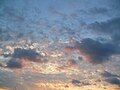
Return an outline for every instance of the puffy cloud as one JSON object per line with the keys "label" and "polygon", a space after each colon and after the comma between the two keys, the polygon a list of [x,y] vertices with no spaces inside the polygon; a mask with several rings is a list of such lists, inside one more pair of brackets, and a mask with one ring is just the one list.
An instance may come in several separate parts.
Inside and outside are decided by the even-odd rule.
{"label": "puffy cloud", "polygon": [[33,50],[30,49],[26,50],[28,49],[15,48],[14,50],[13,57],[16,58],[20,58],[24,57],[27,58],[32,59],[36,58],[39,54]]}
{"label": "puffy cloud", "polygon": [[105,61],[109,60],[111,55],[118,54],[120,53],[120,50],[119,52],[120,47],[116,46],[116,44],[108,43],[102,43],[98,41],[88,38],[84,39],[83,39],[79,45],[77,45],[81,53],[82,52],[85,56],[89,56],[89,58],[87,58],[91,61],[89,62],[96,63],[101,63]]}
{"label": "puffy cloud", "polygon": [[110,43],[112,42],[108,43],[102,43],[96,40],[91,39],[89,38],[84,38],[86,39],[82,39],[82,41],[80,43],[78,42],[77,41],[73,47],[66,47],[64,50],[68,51],[66,50],[71,51],[78,50],[83,57],[85,59],[94,64],[99,64],[104,62],[110,60],[110,58],[111,56],[116,54],[120,54],[120,48],[118,45],[114,44]]}
{"label": "puffy cloud", "polygon": [[29,62],[44,63],[45,63],[49,60],[43,56],[35,51],[36,50],[29,49],[15,48],[14,51],[15,52],[11,54],[6,56],[5,54],[4,57],[11,57],[11,58],[6,64],[6,66],[5,66],[1,63],[0,62],[0,67],[9,68],[13,69],[16,68],[21,68],[25,66],[28,66],[26,65],[30,63]]}
{"label": "puffy cloud", "polygon": [[[113,18],[104,22],[97,22],[97,21],[88,25],[87,27],[90,29],[92,29],[95,33],[90,35],[94,35],[96,33],[103,33],[104,35],[108,35],[112,38],[108,41],[103,43],[98,40],[89,38],[85,38],[80,41],[82,42],[76,42],[74,46],[68,46],[63,49],[63,51],[68,52],[74,51],[77,50],[81,53],[82,56],[83,54],[83,58],[91,62],[92,63],[97,64],[102,63],[111,59],[109,58],[113,55],[120,54],[120,45],[119,47],[120,41],[120,17],[115,17],[117,18]],[[98,8],[93,11],[99,11]],[[102,10],[103,9],[99,10],[102,11]]]}
{"label": "puffy cloud", "polygon": [[7,68],[22,68],[22,62],[18,59],[12,59],[10,60],[9,60],[7,64]]}
{"label": "puffy cloud", "polygon": [[14,58],[20,58],[21,60],[21,58],[29,60],[35,62],[44,62],[43,58],[42,60],[43,56],[39,54],[34,50],[30,49],[26,49],[16,48],[14,51],[14,52],[12,56]]}

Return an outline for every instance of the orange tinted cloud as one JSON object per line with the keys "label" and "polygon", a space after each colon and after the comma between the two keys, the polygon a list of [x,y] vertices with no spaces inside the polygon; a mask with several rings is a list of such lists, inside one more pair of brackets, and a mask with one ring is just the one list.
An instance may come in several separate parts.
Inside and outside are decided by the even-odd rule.
{"label": "orange tinted cloud", "polygon": [[78,49],[70,46],[66,46],[68,47],[65,47],[61,50],[64,52],[69,52],[76,51]]}

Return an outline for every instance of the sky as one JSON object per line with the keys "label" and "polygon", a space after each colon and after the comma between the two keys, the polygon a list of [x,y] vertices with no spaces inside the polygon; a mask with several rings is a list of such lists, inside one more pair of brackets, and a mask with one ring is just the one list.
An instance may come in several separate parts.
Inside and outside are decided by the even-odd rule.
{"label": "sky", "polygon": [[[35,65],[44,64],[49,65],[49,63],[56,67],[58,66],[60,70],[71,67],[75,67],[79,61],[77,60],[78,56],[81,60],[89,62],[92,65],[102,65],[111,61],[116,62],[116,57],[119,62],[120,54],[120,0],[0,0],[0,57],[0,67],[7,68],[13,70],[16,68],[30,67]],[[58,61],[53,63],[51,59],[52,59],[58,57]],[[67,58],[68,61],[63,61]],[[118,63],[118,67],[120,68],[120,66]],[[46,71],[47,73],[47,68]]]}

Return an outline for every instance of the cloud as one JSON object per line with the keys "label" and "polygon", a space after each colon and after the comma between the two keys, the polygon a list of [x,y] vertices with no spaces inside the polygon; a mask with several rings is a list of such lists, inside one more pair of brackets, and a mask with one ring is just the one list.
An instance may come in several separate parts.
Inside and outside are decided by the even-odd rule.
{"label": "cloud", "polygon": [[0,63],[0,67],[4,67],[2,63]]}
{"label": "cloud", "polygon": [[11,58],[6,64],[6,66],[5,66],[1,63],[0,62],[0,67],[9,68],[13,69],[14,68],[20,68],[24,67],[24,63],[25,61],[28,62],[45,63],[49,60],[43,56],[35,51],[36,50],[29,49],[15,48],[14,51],[15,52],[9,55],[4,55],[4,57],[11,57]]}
{"label": "cloud", "polygon": [[119,77],[119,76],[111,73],[107,71],[103,71],[105,72],[101,73],[102,76],[107,78],[112,77]]}
{"label": "cloud", "polygon": [[70,52],[76,50],[76,48],[72,46],[67,46],[61,50],[65,52]]}
{"label": "cloud", "polygon": [[120,44],[120,32],[118,32],[114,33],[111,37],[113,42],[117,44]]}
{"label": "cloud", "polygon": [[98,33],[99,31],[99,33],[103,33],[109,35],[112,39],[114,43],[119,44],[120,42],[120,17],[115,17],[117,18],[113,18],[109,20],[108,20],[105,22],[95,22],[88,25],[88,29],[91,29]]}
{"label": "cloud", "polygon": [[115,17],[117,18],[113,18],[109,20],[108,20],[105,22],[97,22],[97,21],[88,25],[88,28],[99,32],[107,33],[112,34],[118,32],[120,33],[120,17]]}
{"label": "cloud", "polygon": [[111,37],[112,43],[116,43],[114,44],[119,45],[120,43],[120,17],[115,17],[117,18],[113,18],[104,22],[96,22],[92,23],[87,26],[88,29],[92,29],[95,33],[103,33],[105,35],[109,35]]}
{"label": "cloud", "polygon": [[15,50],[14,48],[14,53],[12,55],[13,58],[20,58],[21,60],[21,58],[29,60],[35,62],[41,62],[43,60],[40,58],[44,58],[34,50],[30,49],[26,49],[16,48]]}
{"label": "cloud", "polygon": [[90,8],[89,12],[92,14],[104,14],[108,12],[107,8],[104,8],[100,7],[102,8],[95,7],[94,8]]}
{"label": "cloud", "polygon": [[72,59],[68,59],[67,62],[68,60],[66,68],[67,67],[73,67],[77,66],[77,64],[76,60]]}
{"label": "cloud", "polygon": [[102,43],[98,41],[88,38],[84,39],[83,39],[79,45],[77,45],[81,53],[82,53],[86,56],[89,56],[88,60],[89,58],[90,62],[95,63],[102,63],[102,62],[110,60],[110,56],[116,54],[120,54],[120,50],[119,52],[120,47],[118,46],[115,45],[117,44],[107,43]]}
{"label": "cloud", "polygon": [[114,9],[119,11],[117,12],[119,15],[120,11],[119,13],[120,5],[120,0],[113,0],[115,1],[111,0],[110,0],[112,8],[114,8]]}
{"label": "cloud", "polygon": [[60,60],[58,68],[60,70],[66,70],[74,67],[74,69],[77,68],[78,64],[79,63],[75,62],[77,61],[71,58],[67,58],[63,60]]}
{"label": "cloud", "polygon": [[73,51],[78,50],[85,60],[87,60],[92,63],[95,64],[100,64],[111,59],[109,58],[113,55],[120,54],[120,47],[118,45],[114,44],[110,43],[112,42],[108,43],[102,43],[96,40],[95,40],[88,38],[84,38],[86,39],[82,39],[81,42],[76,42],[74,46],[73,47],[69,47],[69,46],[64,48],[64,50],[69,51]]}
{"label": "cloud", "polygon": [[105,79],[105,81],[111,84],[115,84],[120,86],[120,80],[114,77],[115,78],[109,78]]}
{"label": "cloud", "polygon": [[33,50],[30,49],[26,50],[28,49],[15,48],[14,50],[13,57],[15,58],[19,58],[26,57],[32,59],[33,58],[37,58],[35,57],[39,55],[39,54]]}
{"label": "cloud", "polygon": [[119,75],[113,74],[107,71],[103,71],[105,72],[101,73],[101,76],[105,79],[103,80],[109,83],[112,84],[120,85],[120,80],[118,79],[119,77]]}
{"label": "cloud", "polygon": [[7,64],[7,68],[22,68],[22,62],[18,59],[12,59],[10,60],[9,60]]}
{"label": "cloud", "polygon": [[71,82],[73,85],[78,86],[79,86],[81,82],[78,80],[73,79]]}

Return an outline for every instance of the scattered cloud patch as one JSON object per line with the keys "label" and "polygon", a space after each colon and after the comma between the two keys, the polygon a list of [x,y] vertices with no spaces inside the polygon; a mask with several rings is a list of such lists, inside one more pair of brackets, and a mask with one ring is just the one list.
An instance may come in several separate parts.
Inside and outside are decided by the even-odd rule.
{"label": "scattered cloud patch", "polygon": [[72,59],[68,59],[67,62],[66,66],[69,67],[74,67],[78,65],[76,61],[77,60]]}
{"label": "scattered cloud patch", "polygon": [[79,85],[81,82],[78,80],[74,79],[70,82],[74,85],[76,86],[80,86]]}
{"label": "scattered cloud patch", "polygon": [[108,77],[106,78],[111,77],[118,77],[118,75],[113,74],[107,71],[104,71],[101,75],[104,77]]}
{"label": "scattered cloud patch", "polygon": [[69,46],[71,47],[67,46],[67,47],[63,49],[66,51],[73,51],[78,50],[80,53],[84,58],[85,59],[94,64],[100,64],[110,60],[110,57],[113,55],[120,54],[120,47],[117,45],[110,42],[108,43],[103,43],[99,41],[91,39],[92,38],[84,38],[86,39],[82,39],[81,42],[76,42],[74,46],[73,47]]}
{"label": "scattered cloud patch", "polygon": [[22,68],[22,62],[18,59],[12,59],[10,60],[9,60],[7,64],[7,68]]}
{"label": "scattered cloud patch", "polygon": [[111,43],[102,43],[98,41],[88,38],[84,39],[83,39],[79,45],[77,45],[81,53],[83,53],[86,57],[86,55],[90,57],[89,58],[90,62],[98,64],[96,63],[104,63],[102,62],[106,61],[110,60],[110,56],[116,54],[120,54],[120,51],[117,49],[120,48],[120,47],[115,45]]}
{"label": "scattered cloud patch", "polygon": [[15,51],[14,52],[12,56],[14,58],[21,58],[29,60],[35,62],[39,62],[41,57],[43,56],[40,56],[35,50],[29,49],[25,49],[17,48],[13,50]]}
{"label": "scattered cloud patch", "polygon": [[116,78],[109,78],[105,80],[107,82],[111,84],[119,85],[120,87],[120,80]]}
{"label": "scattered cloud patch", "polygon": [[48,62],[48,59],[35,51],[35,50],[30,49],[16,48],[15,48],[13,53],[8,55],[4,55],[5,58],[10,57],[10,61],[9,59],[8,62],[7,62],[5,67],[2,63],[0,63],[0,67],[8,68],[12,69],[17,68],[15,69],[29,66],[30,62],[39,63],[44,63]]}

